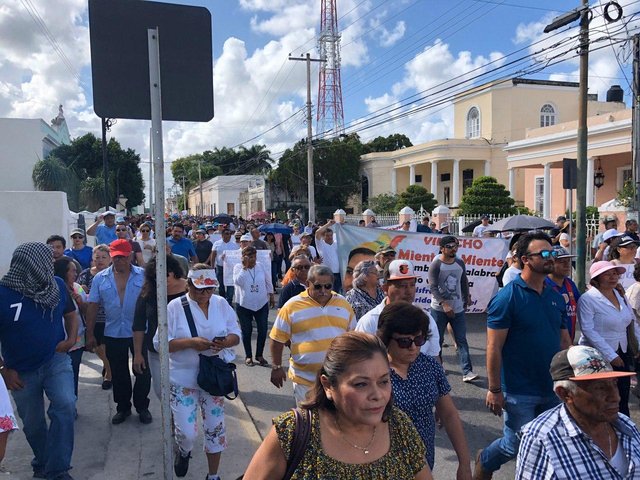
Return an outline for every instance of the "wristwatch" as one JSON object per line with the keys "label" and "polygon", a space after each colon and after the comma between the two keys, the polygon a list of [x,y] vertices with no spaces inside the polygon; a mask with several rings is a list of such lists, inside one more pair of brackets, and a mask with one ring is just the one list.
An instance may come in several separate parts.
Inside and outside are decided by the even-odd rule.
{"label": "wristwatch", "polygon": [[273,371],[277,370],[282,369],[282,365],[277,365],[273,364],[271,367],[271,368]]}

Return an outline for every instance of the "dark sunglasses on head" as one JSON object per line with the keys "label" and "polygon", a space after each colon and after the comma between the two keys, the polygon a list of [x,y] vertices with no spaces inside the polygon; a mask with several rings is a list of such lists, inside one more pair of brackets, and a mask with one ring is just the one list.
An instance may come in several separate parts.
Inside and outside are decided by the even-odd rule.
{"label": "dark sunglasses on head", "polygon": [[542,250],[542,251],[534,253],[529,252],[525,255],[528,256],[539,256],[543,259],[547,259],[552,258],[554,259],[558,257],[558,252],[555,250]]}
{"label": "dark sunglasses on head", "polygon": [[312,285],[315,290],[319,290],[323,288],[326,290],[331,290],[332,288],[332,284],[330,283],[328,284],[314,284]]}
{"label": "dark sunglasses on head", "polygon": [[412,338],[401,337],[403,338],[399,338],[391,337],[398,345],[401,348],[407,349],[411,347],[412,343],[419,347],[425,344],[427,340],[425,335],[419,335]]}

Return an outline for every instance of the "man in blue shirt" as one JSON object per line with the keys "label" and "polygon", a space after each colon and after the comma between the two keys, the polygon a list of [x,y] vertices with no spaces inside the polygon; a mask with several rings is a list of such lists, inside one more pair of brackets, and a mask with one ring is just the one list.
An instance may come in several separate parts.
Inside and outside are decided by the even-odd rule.
{"label": "man in blue shirt", "polygon": [[[62,279],[54,277],[52,248],[36,242],[19,245],[13,254],[9,271],[0,281],[0,341],[2,348],[2,358],[0,362],[0,372],[7,387],[12,393],[18,413],[22,420],[25,434],[34,454],[32,465],[35,478],[54,480],[68,480],[73,478],[68,474],[74,443],[75,397],[73,374],[70,357],[66,353],[75,343],[78,327],[78,320],[73,303]],[[43,402],[43,392],[50,401],[47,412],[50,422],[48,427]]]}
{"label": "man in blue shirt", "polygon": [[[117,239],[116,233],[115,212],[107,211],[97,217],[96,221],[87,229],[87,235],[95,235],[98,244],[104,244],[108,245]],[[103,220],[105,224],[102,224]]]}
{"label": "man in blue shirt", "polygon": [[167,238],[167,243],[171,248],[172,253],[185,257],[193,263],[197,263],[198,259],[193,244],[189,239],[184,237],[184,225],[180,223],[177,223],[173,225],[171,236]]}
{"label": "man in blue shirt", "polygon": [[96,346],[94,331],[97,313],[100,305],[104,308],[106,318],[104,336],[106,355],[111,367],[114,402],[117,404],[117,412],[112,419],[112,424],[121,424],[131,413],[131,399],[133,393],[133,404],[137,411],[141,422],[147,424],[153,422],[148,408],[151,376],[147,368],[141,373],[134,372],[136,379],[132,390],[129,362],[129,351],[133,357],[133,333],[132,328],[136,302],[144,282],[144,270],[132,264],[132,247],[127,239],[118,239],[110,244],[110,255],[112,259],[112,265],[94,276],[89,297],[86,318],[86,347],[90,350]]}
{"label": "man in blue shirt", "polygon": [[532,420],[541,413],[558,404],[558,400],[553,391],[553,383],[548,369],[553,355],[571,344],[567,328],[567,315],[564,299],[544,282],[547,275],[553,272],[556,253],[552,248],[550,238],[542,232],[523,235],[516,244],[516,257],[521,261],[523,268],[521,275],[499,291],[489,304],[487,314],[487,372],[489,388],[486,397],[486,405],[494,415],[504,415],[503,436],[478,453],[476,459],[474,479],[488,479],[505,463],[515,458],[519,447],[519,432],[522,426]]}

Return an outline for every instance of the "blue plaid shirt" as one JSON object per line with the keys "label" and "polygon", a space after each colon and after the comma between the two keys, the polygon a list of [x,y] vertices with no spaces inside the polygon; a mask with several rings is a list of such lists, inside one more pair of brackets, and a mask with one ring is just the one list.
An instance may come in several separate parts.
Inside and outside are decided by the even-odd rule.
{"label": "blue plaid shirt", "polygon": [[603,451],[578,426],[569,414],[564,403],[545,412],[522,428],[522,437],[517,459],[516,480],[541,480],[570,479],[575,480],[640,479],[640,433],[629,417],[618,413],[618,420],[612,424],[618,436],[628,462],[627,472],[623,475],[613,468]]}

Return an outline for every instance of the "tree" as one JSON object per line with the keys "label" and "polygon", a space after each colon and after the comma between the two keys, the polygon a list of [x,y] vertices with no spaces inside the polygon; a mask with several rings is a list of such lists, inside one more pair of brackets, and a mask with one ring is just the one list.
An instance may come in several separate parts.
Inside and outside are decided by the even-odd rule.
{"label": "tree", "polygon": [[184,186],[187,191],[199,185],[199,165],[201,170],[201,176],[203,182],[215,177],[223,174],[222,169],[214,164],[210,157],[206,155],[214,153],[209,151],[201,154],[195,154],[176,159],[171,165],[171,171],[175,182],[182,187],[184,178]]}
{"label": "tree", "polygon": [[388,152],[413,146],[409,138],[403,134],[398,133],[385,137],[380,136],[363,145],[363,154],[374,152]]}
{"label": "tree", "polygon": [[396,206],[399,198],[397,194],[384,193],[370,198],[364,208],[368,208],[372,210],[378,214],[393,213],[397,213]]}
{"label": "tree", "polygon": [[473,181],[472,186],[468,188],[464,194],[458,210],[460,214],[469,215],[491,214],[498,215],[510,215],[515,214],[517,210],[508,190],[493,177],[487,176],[481,176]]}
{"label": "tree", "polygon": [[419,185],[410,185],[405,191],[400,193],[396,205],[396,212],[407,206],[416,211],[420,210],[421,206],[428,212],[432,211],[436,207],[437,202],[433,194],[429,192],[423,187]]}
{"label": "tree", "polygon": [[[102,157],[102,143],[95,135],[88,133],[71,141],[70,145],[62,145],[53,150],[47,158],[37,163],[33,171],[33,180],[37,188],[43,190],[59,190],[67,193],[70,208],[74,210],[93,209],[104,204],[104,183]],[[115,138],[111,138],[107,145],[107,153],[109,164],[109,205],[116,205],[119,193],[127,198],[127,209],[142,204],[144,197],[142,173],[139,166],[140,156],[132,149],[124,150]]]}

